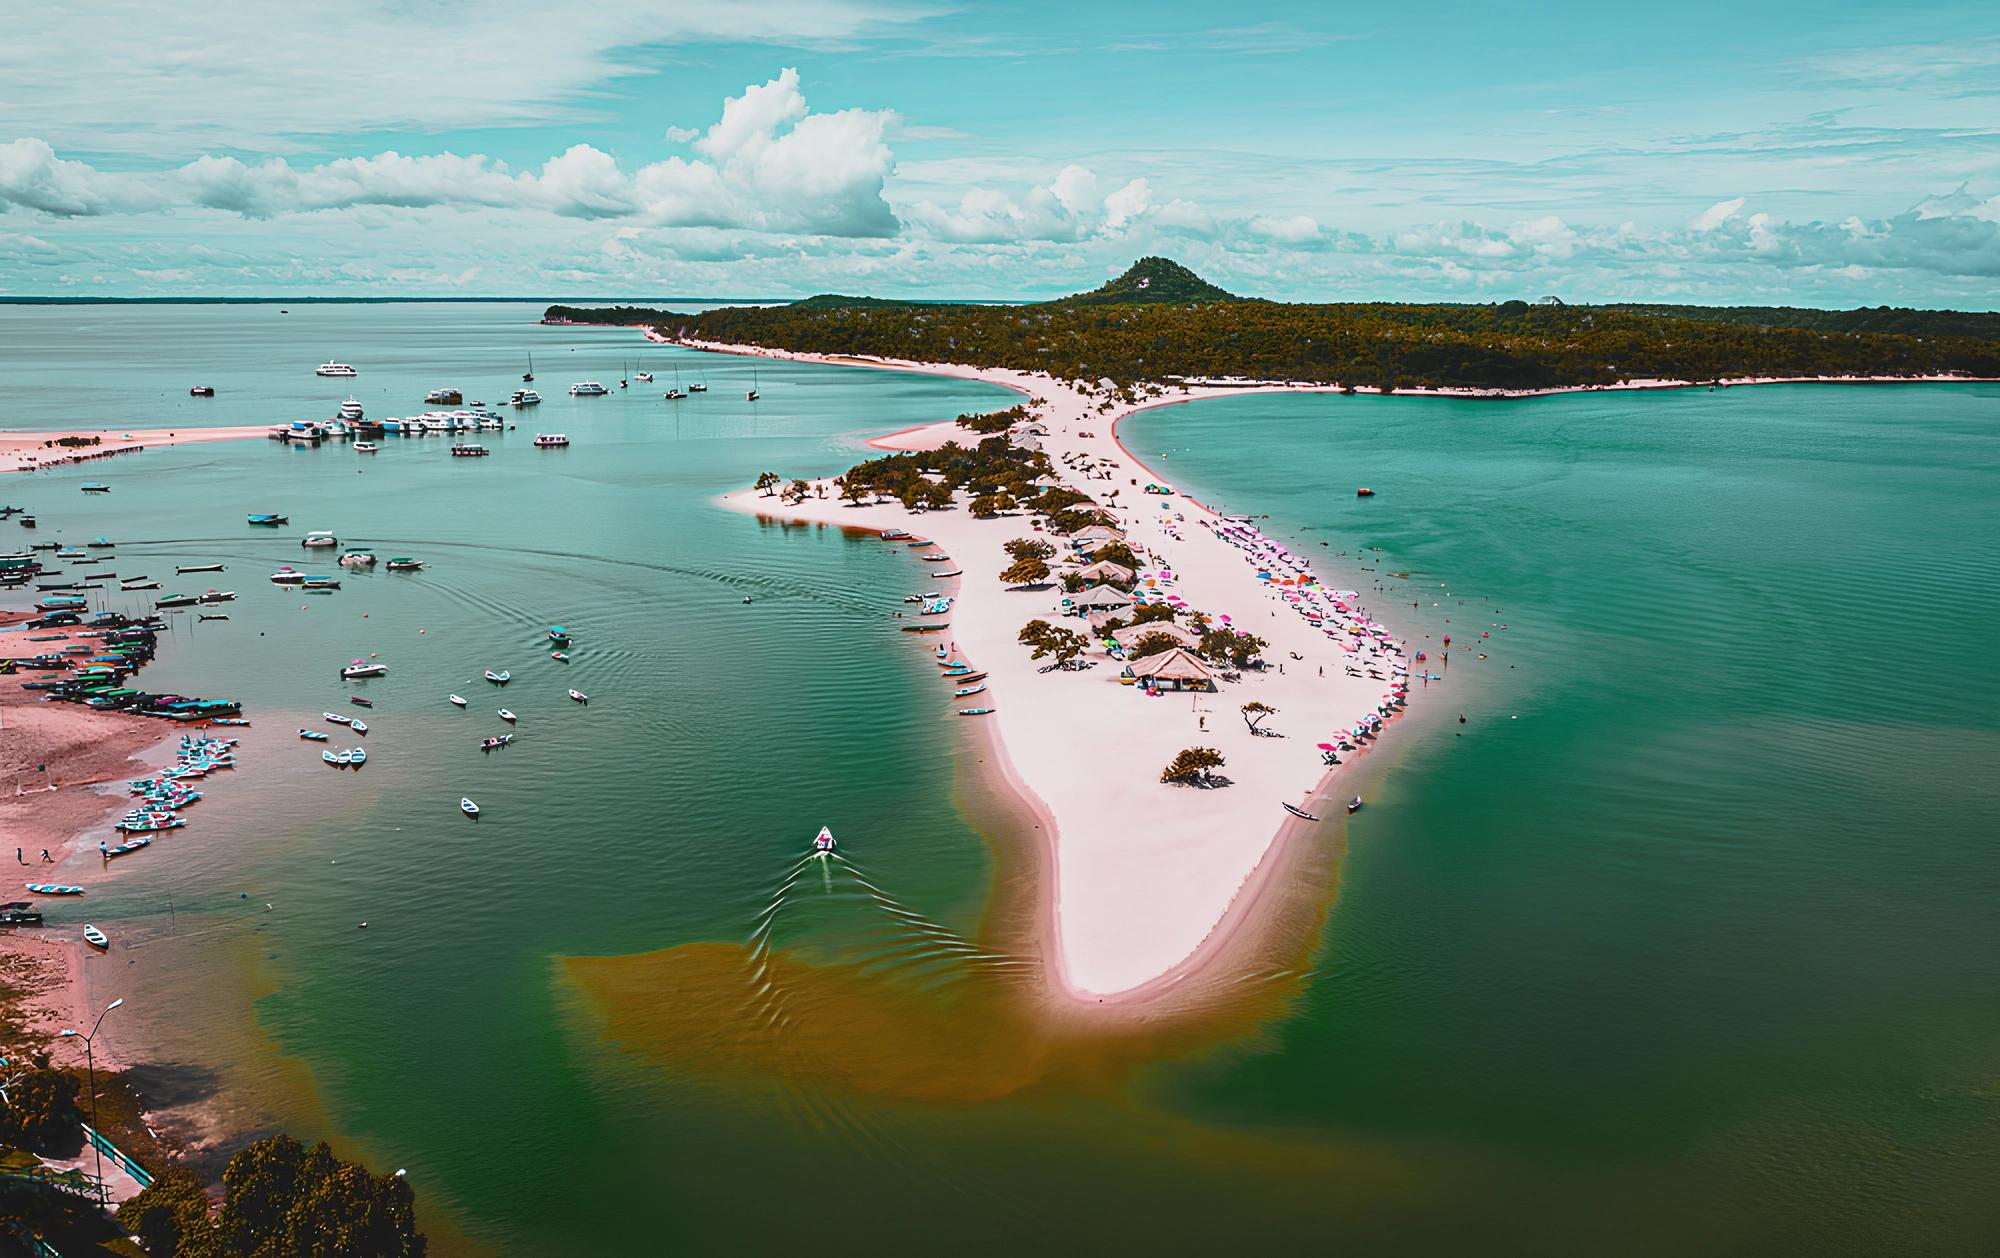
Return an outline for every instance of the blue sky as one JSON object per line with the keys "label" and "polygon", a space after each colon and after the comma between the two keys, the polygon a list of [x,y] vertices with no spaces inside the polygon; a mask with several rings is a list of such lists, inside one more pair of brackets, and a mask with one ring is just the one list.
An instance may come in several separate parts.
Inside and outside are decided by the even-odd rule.
{"label": "blue sky", "polygon": [[787,295],[829,290],[898,295],[1035,298],[1093,285],[1144,253],[1168,253],[1238,291],[1284,298],[1497,300],[1555,292],[1570,299],[1992,306],[2000,271],[2000,6],[1964,4],[1435,4],[931,3],[924,0],[714,0],[577,7],[492,0],[189,8],[105,0],[15,12],[0,48],[0,291],[28,294],[282,294]]}

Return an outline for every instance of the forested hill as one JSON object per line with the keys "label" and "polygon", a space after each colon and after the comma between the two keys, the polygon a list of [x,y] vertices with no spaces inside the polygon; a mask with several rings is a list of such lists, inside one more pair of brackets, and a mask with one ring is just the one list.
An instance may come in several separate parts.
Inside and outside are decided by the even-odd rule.
{"label": "forested hill", "polygon": [[[1163,259],[1147,259],[1105,289],[1048,303],[1009,306],[924,304],[837,305],[825,300],[783,306],[730,308],[647,319],[667,335],[821,353],[858,354],[1049,372],[1062,379],[1132,382],[1224,376],[1391,388],[1442,387],[1525,389],[1601,384],[1645,378],[1701,381],[1769,376],[2000,376],[2000,334],[1984,331],[1986,316],[1961,316],[1968,331],[1924,334],[1815,325],[1820,311],[1758,311],[1791,319],[1737,317],[1744,312],[1687,307],[1647,309],[1510,302],[1494,305],[1298,304],[1199,296],[1138,304],[1099,297]],[[597,311],[552,307],[550,313],[583,322],[639,322],[637,310]],[[1944,318],[1949,312],[1903,312]]]}
{"label": "forested hill", "polygon": [[1085,305],[1110,305],[1233,302],[1246,300],[1204,280],[1191,270],[1169,259],[1151,256],[1140,259],[1123,274],[1094,290],[1059,299],[1057,303]]}
{"label": "forested hill", "polygon": [[1621,303],[1605,307],[1614,310],[1667,317],[1763,326],[1791,327],[1826,331],[1895,333],[1924,337],[1969,337],[2000,341],[2000,313],[1918,309],[1881,306],[1842,310],[1775,307],[1710,307]]}

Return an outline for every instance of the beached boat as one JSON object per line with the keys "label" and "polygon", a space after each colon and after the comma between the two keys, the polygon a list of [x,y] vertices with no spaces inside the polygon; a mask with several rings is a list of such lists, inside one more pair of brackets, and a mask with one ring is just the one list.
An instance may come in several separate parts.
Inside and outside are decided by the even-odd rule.
{"label": "beached boat", "polygon": [[958,710],[958,714],[962,716],[978,716],[987,715],[992,713],[996,710],[992,708],[967,708]]}
{"label": "beached boat", "polygon": [[330,361],[319,366],[315,370],[316,375],[323,377],[348,378],[358,377],[358,372],[352,365]]}
{"label": "beached boat", "polygon": [[580,704],[588,704],[588,696],[580,691],[571,688],[568,692],[569,697],[574,701]]}
{"label": "beached boat", "polygon": [[191,386],[189,392],[191,397],[213,397],[217,395],[214,386],[201,385]]}
{"label": "beached boat", "polygon": [[570,443],[569,438],[564,434],[537,434],[532,444],[538,448],[560,448],[567,447]]}
{"label": "beached boat", "polygon": [[33,883],[26,883],[25,888],[32,893],[44,895],[71,896],[84,894],[85,890],[82,886],[59,884]]}
{"label": "beached boat", "polygon": [[353,445],[353,450],[358,453],[372,453],[377,452],[380,448],[378,444],[368,441],[356,441]]}
{"label": "beached boat", "polygon": [[330,531],[310,531],[300,543],[302,547],[311,548],[326,548],[335,547],[339,545],[336,535]]}
{"label": "beached boat", "polygon": [[901,540],[910,537],[909,531],[897,528],[882,530],[881,538],[886,541]]}
{"label": "beached boat", "polygon": [[971,686],[958,688],[953,691],[955,698],[963,698],[986,691],[986,687],[983,683]]}
{"label": "beached boat", "polygon": [[508,709],[502,708],[497,710],[497,715],[502,719],[510,723],[515,723],[518,719],[516,715]]}
{"label": "beached boat", "polygon": [[302,739],[314,741],[329,741],[329,735],[320,731],[300,728],[297,735]]}
{"label": "beached boat", "polygon": [[383,676],[389,673],[387,667],[375,662],[358,659],[341,669],[340,674],[343,679],[350,679]]}
{"label": "beached boat", "polygon": [[829,827],[822,826],[813,842],[814,851],[822,853],[831,852],[835,847],[835,840]]}
{"label": "beached boat", "polygon": [[462,812],[466,815],[476,820],[480,813],[480,807],[469,798],[462,798],[459,805]]}
{"label": "beached boat", "polygon": [[369,728],[363,720],[355,719],[350,722],[350,727],[355,733],[365,735]]}
{"label": "beached boat", "polygon": [[423,562],[409,557],[392,557],[386,561],[386,569],[391,572],[412,572],[420,570],[425,566]]}
{"label": "beached boat", "polygon": [[213,564],[177,566],[176,573],[182,575],[196,573],[224,571],[226,566],[220,563]]}
{"label": "beached boat", "polygon": [[486,670],[484,674],[486,680],[496,685],[505,686],[511,679],[510,672],[503,670],[496,672],[492,670]]}
{"label": "beached boat", "polygon": [[988,673],[984,672],[964,671],[962,672],[947,670],[943,675],[955,683],[967,685],[983,681],[988,678]]}
{"label": "beached boat", "polygon": [[942,631],[950,627],[948,623],[936,623],[934,624],[912,624],[899,627],[900,631],[908,633],[928,633]]}
{"label": "beached boat", "polygon": [[345,726],[352,724],[353,718],[331,712],[322,712],[323,719],[333,723]]}
{"label": "beached boat", "polygon": [[595,381],[583,381],[571,385],[568,390],[570,395],[574,397],[598,396],[607,395],[609,391],[602,383]]}
{"label": "beached boat", "polygon": [[1304,820],[1314,822],[1319,821],[1318,817],[1286,802],[1281,802],[1281,806],[1289,813]]}
{"label": "beached boat", "polygon": [[105,933],[93,925],[86,923],[82,929],[82,936],[88,944],[100,950],[108,950],[109,940]]}
{"label": "beached boat", "polygon": [[463,708],[467,706],[467,700],[456,694],[452,694],[448,696],[449,702],[458,707]]}
{"label": "beached boat", "polygon": [[268,514],[251,514],[246,517],[249,525],[273,527],[290,523],[286,515]]}
{"label": "beached boat", "polygon": [[132,838],[118,845],[103,848],[103,856],[107,858],[118,857],[138,851],[150,846],[152,842],[152,838],[141,835]]}

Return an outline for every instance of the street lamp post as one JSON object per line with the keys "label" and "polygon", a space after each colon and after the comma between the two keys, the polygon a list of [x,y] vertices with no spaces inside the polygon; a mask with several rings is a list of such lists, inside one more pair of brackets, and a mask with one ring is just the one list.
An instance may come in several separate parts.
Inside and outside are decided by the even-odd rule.
{"label": "street lamp post", "polygon": [[123,997],[113,1000],[98,1016],[89,1033],[85,1034],[75,1029],[63,1029],[59,1036],[81,1038],[86,1050],[87,1074],[89,1079],[91,1124],[93,1132],[92,1145],[96,1155],[98,1189],[101,1207],[108,1201],[103,1174],[102,1139],[95,1108],[96,1092],[94,1077],[94,1038],[108,1013],[124,1004]]}

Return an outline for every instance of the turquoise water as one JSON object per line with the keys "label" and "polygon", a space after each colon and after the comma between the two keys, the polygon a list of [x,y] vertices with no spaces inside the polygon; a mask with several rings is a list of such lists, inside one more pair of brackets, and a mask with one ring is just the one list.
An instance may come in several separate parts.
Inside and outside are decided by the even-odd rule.
{"label": "turquoise water", "polygon": [[[1411,1252],[1981,1252],[1999,1235],[2000,1045],[1995,677],[1979,656],[2000,569],[2000,391],[1971,387],[1578,396],[1502,406],[1399,398],[1253,397],[1169,408],[1127,422],[1124,440],[1184,489],[1250,511],[1379,592],[1369,602],[1450,664],[1423,700],[1434,724],[1389,747],[1336,870],[1308,868],[1291,892],[1326,917],[1302,957],[1246,958],[1257,995],[1191,1021],[1080,1029],[1033,1007],[1030,949],[1007,924],[1032,881],[1017,828],[969,768],[980,756],[888,613],[920,577],[899,548],[727,514],[711,498],[767,470],[810,475],[852,461],[856,436],[994,404],[1005,395],[960,383],[828,367],[757,365],[762,403],[740,401],[750,363],[645,346],[629,333],[535,328],[530,308],[439,307],[0,312],[0,386],[11,426],[271,420],[325,414],[352,386],[309,375],[328,356],[358,364],[370,413],[406,413],[438,384],[502,398],[531,347],[547,404],[483,460],[451,460],[441,439],[394,441],[374,457],[255,441],[182,447],[0,482],[0,498],[38,511],[44,540],[114,536],[120,573],[228,562],[181,585],[238,589],[226,624],[180,620],[145,684],[242,697],[256,718],[241,771],[213,785],[192,824],[102,880],[78,869],[116,942],[91,982],[132,1002],[108,1025],[177,1130],[319,1134],[411,1176],[441,1250],[531,1253],[1101,1249],[1207,1253],[1222,1245]],[[361,575],[325,597],[268,585],[308,527],[432,564],[418,576]],[[374,698],[365,771],[326,770],[291,731],[358,691]],[[617,380],[622,359],[661,375],[656,388],[585,402],[560,396],[571,379]],[[660,401],[674,362],[714,386],[698,406]],[[798,864],[821,822],[853,864]],[[522,717],[514,747],[479,753],[503,703]],[[391,675],[343,685],[337,665],[373,651]],[[548,623],[575,631],[574,663],[546,659]],[[533,429],[570,432],[569,451],[528,449]],[[286,511],[291,528],[250,531],[248,511]],[[187,406],[195,381],[220,388],[213,410]]]}

